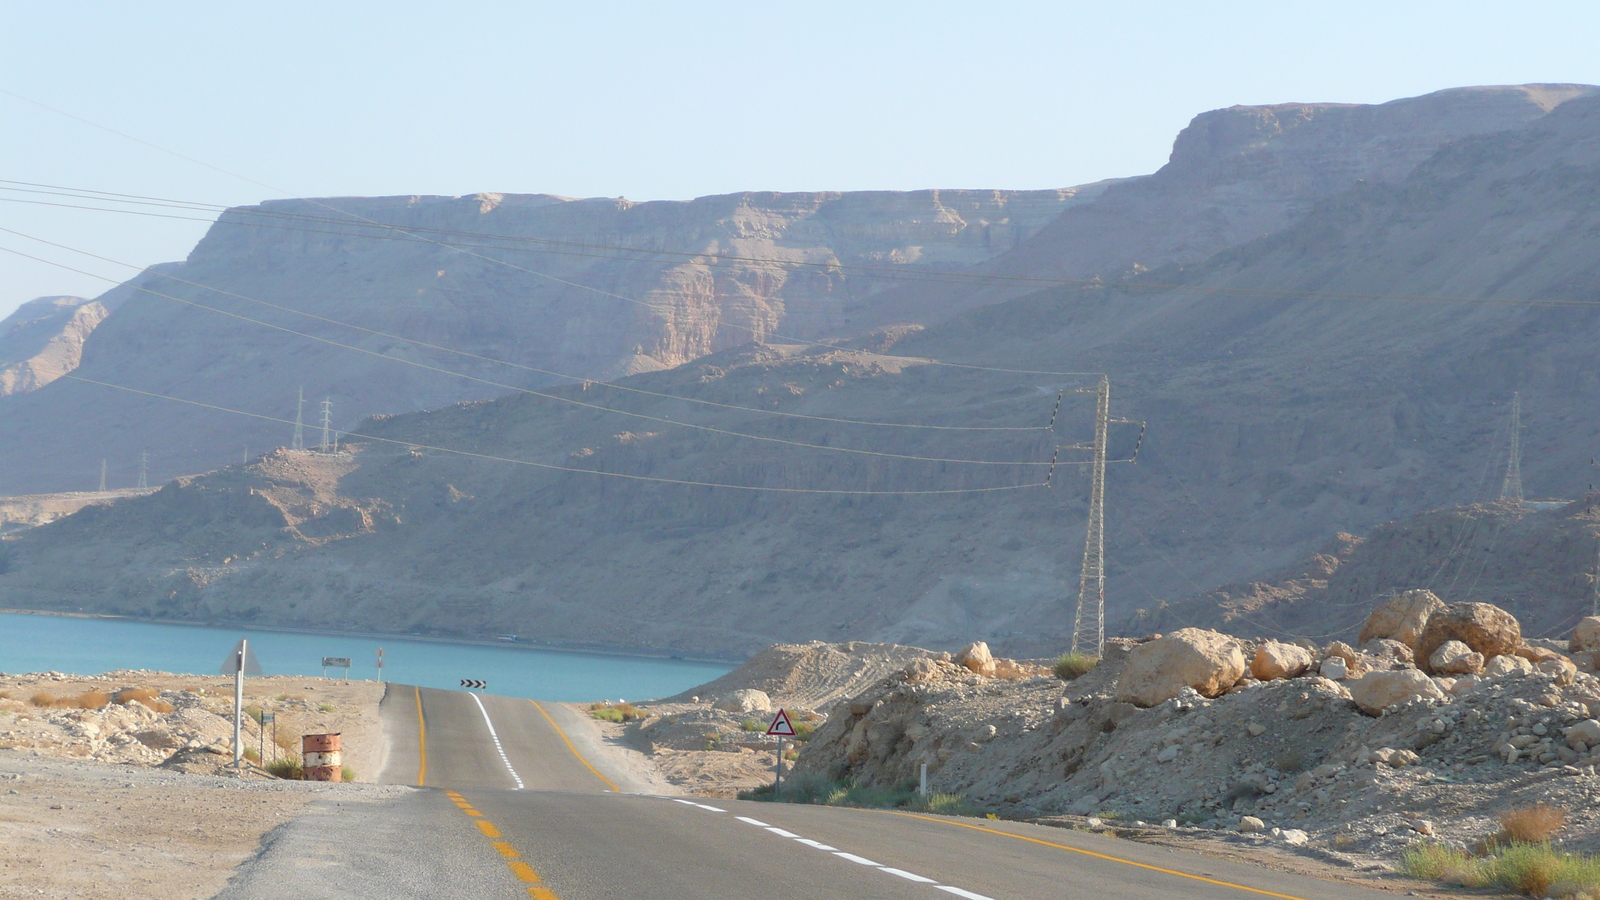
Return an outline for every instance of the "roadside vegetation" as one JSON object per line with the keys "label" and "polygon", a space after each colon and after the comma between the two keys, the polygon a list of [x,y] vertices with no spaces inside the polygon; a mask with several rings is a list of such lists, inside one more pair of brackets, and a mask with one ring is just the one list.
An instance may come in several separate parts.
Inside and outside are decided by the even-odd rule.
{"label": "roadside vegetation", "polygon": [[1403,871],[1412,876],[1449,885],[1475,889],[1494,888],[1513,891],[1529,897],[1550,897],[1562,900],[1587,900],[1600,897],[1600,858],[1557,851],[1549,841],[1566,823],[1566,812],[1549,804],[1538,803],[1512,810],[1502,815],[1500,831],[1465,850],[1440,844],[1422,844],[1406,851],[1400,860]]}
{"label": "roadside vegetation", "polygon": [[940,793],[918,794],[916,782],[908,782],[889,788],[872,787],[858,784],[852,780],[836,780],[802,772],[786,779],[781,792],[770,784],[739,793],[737,798],[747,800],[878,809],[892,809],[950,815],[984,816],[987,812],[959,795]]}
{"label": "roadside vegetation", "polygon": [[590,712],[593,717],[598,720],[616,723],[621,723],[642,718],[646,715],[647,711],[625,702],[616,704],[603,702],[591,704]]}
{"label": "roadside vegetation", "polygon": [[1092,670],[1099,662],[1098,658],[1087,654],[1075,652],[1069,652],[1058,657],[1053,666],[1054,675],[1063,681],[1071,681],[1082,676]]}

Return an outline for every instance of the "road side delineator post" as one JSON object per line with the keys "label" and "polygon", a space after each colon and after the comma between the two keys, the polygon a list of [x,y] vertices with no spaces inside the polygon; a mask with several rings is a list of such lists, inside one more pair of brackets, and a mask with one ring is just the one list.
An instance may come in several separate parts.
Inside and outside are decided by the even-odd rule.
{"label": "road side delineator post", "polygon": [[303,780],[342,783],[342,758],[340,739],[341,733],[303,735],[302,739],[303,769]]}
{"label": "road side delineator post", "polygon": [[766,732],[767,736],[778,736],[778,750],[775,768],[775,793],[781,792],[784,748],[784,737],[794,737],[796,733],[785,710],[780,708],[775,715]]}
{"label": "road side delineator post", "polygon": [[224,661],[218,674],[233,675],[235,679],[234,706],[233,767],[238,768],[242,767],[243,755],[243,713],[242,709],[243,697],[243,679],[247,675],[260,677],[263,673],[258,661],[249,647],[247,639],[241,639],[239,643]]}

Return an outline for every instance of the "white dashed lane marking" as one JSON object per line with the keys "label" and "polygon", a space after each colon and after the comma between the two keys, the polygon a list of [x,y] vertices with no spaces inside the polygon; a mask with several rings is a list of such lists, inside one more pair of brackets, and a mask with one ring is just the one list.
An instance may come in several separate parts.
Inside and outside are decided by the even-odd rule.
{"label": "white dashed lane marking", "polygon": [[[904,870],[884,865],[826,844],[810,839],[750,817],[736,816],[737,821],[761,828],[781,837],[794,840],[800,844],[830,853],[835,856],[916,883],[929,885],[940,891],[969,900],[992,900],[992,898],[953,886],[940,884],[933,879]],[[677,798],[666,798],[674,802],[714,812],[725,812],[726,810]]]}
{"label": "white dashed lane marking", "polygon": [[524,783],[509,761],[504,749],[487,711],[477,694],[468,693],[474,700],[481,712],[495,747],[501,759],[514,782],[517,790],[524,790]]}

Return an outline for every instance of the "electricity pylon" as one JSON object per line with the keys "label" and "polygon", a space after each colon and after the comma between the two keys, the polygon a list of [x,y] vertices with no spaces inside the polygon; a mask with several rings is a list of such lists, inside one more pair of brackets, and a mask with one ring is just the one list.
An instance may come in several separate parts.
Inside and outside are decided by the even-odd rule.
{"label": "electricity pylon", "polygon": [[1523,491],[1520,473],[1520,393],[1514,393],[1513,398],[1508,462],[1500,494],[1500,501],[1511,501],[1520,505],[1523,500]]}
{"label": "electricity pylon", "polygon": [[106,490],[107,461],[103,458],[100,472],[99,487],[99,492],[104,493]]}
{"label": "electricity pylon", "polygon": [[1105,630],[1104,509],[1104,493],[1109,421],[1109,400],[1110,386],[1108,377],[1103,375],[1096,391],[1097,401],[1095,432],[1092,454],[1092,478],[1087,528],[1080,579],[1080,587],[1071,648],[1073,653],[1083,653],[1099,657],[1103,649]]}
{"label": "electricity pylon", "polygon": [[303,385],[299,390],[295,423],[292,439],[291,449],[301,451],[305,450],[304,441],[303,414],[304,398]]}
{"label": "electricity pylon", "polygon": [[140,467],[138,476],[137,487],[140,489],[147,489],[148,485],[147,477],[148,469],[148,456],[147,451],[141,451]]}
{"label": "electricity pylon", "polygon": [[321,431],[319,449],[323,452],[330,452],[331,405],[331,398],[325,398],[321,405]]}

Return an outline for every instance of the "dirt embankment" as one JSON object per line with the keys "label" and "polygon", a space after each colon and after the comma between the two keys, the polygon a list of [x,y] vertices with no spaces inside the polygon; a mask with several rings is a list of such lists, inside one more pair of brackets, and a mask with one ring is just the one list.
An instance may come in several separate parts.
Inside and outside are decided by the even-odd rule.
{"label": "dirt embankment", "polygon": [[[49,673],[0,676],[0,897],[67,896],[89,900],[135,897],[207,898],[222,888],[234,868],[257,850],[263,835],[329,791],[355,802],[388,795],[398,789],[371,785],[344,786],[272,779],[253,767],[240,774],[226,767],[232,760],[232,679],[142,671],[117,671],[94,677]],[[293,756],[301,733],[341,732],[346,761],[363,781],[374,778],[385,756],[377,709],[383,685],[291,676],[246,678],[246,708],[274,712],[281,747],[273,745],[271,725],[264,737],[254,718],[245,718],[245,744],[253,749],[265,745],[266,757]]]}

